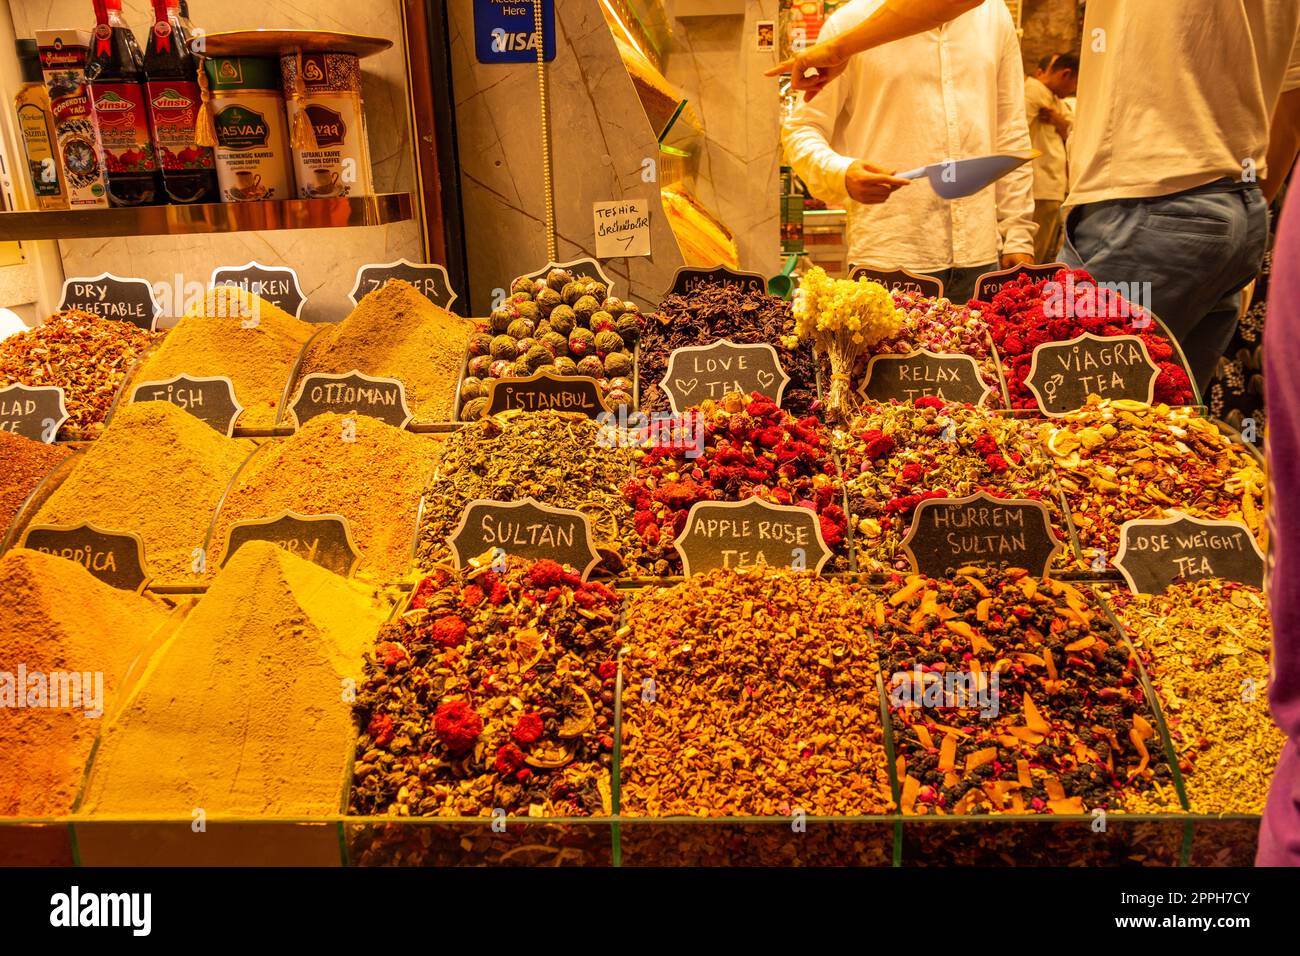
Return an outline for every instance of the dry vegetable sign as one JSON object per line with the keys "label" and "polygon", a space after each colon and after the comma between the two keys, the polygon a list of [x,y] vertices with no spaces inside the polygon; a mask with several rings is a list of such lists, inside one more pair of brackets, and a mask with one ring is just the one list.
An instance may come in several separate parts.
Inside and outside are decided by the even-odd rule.
{"label": "dry vegetable sign", "polygon": [[142,539],[137,533],[103,530],[87,522],[72,526],[32,525],[25,532],[19,546],[64,558],[82,564],[93,576],[112,587],[138,593],[142,592],[149,578]]}
{"label": "dry vegetable sign", "polygon": [[950,402],[960,402],[978,406],[984,404],[993,390],[984,380],[975,359],[968,355],[935,353],[928,350],[919,350],[901,355],[876,355],[869,360],[860,392],[865,398],[880,402],[895,400],[905,403],[921,397],[934,396]]}
{"label": "dry vegetable sign", "polygon": [[182,374],[167,380],[143,382],[133,388],[130,403],[153,401],[168,402],[182,409],[228,437],[233,435],[235,423],[244,409],[236,398],[232,381],[228,376],[196,377]]}
{"label": "dry vegetable sign", "polygon": [[396,379],[370,377],[355,370],[347,374],[325,373],[312,373],[305,376],[288,410],[297,428],[313,418],[326,413],[348,414],[353,413],[374,417],[398,428],[404,428],[413,417],[406,403],[404,384]]}
{"label": "dry vegetable sign", "polygon": [[689,576],[717,568],[738,569],[757,567],[781,567],[819,572],[832,555],[822,535],[818,516],[812,510],[796,506],[780,506],[752,498],[742,502],[698,502],[691,507],[684,529],[673,543],[682,560],[685,575]]}
{"label": "dry vegetable sign", "polygon": [[54,386],[32,387],[21,384],[14,384],[0,389],[0,430],[20,435],[34,441],[52,443],[68,416],[63,388]]}
{"label": "dry vegetable sign", "polygon": [[765,293],[767,289],[767,279],[760,274],[735,270],[720,265],[712,269],[681,267],[677,271],[667,294],[688,296],[700,287],[712,285],[734,286],[746,291]]}
{"label": "dry vegetable sign", "polygon": [[470,502],[462,514],[460,522],[447,539],[459,568],[466,567],[471,559],[499,549],[504,555],[533,560],[548,558],[580,570],[583,580],[600,563],[600,556],[596,549],[589,517],[578,511],[543,505],[531,497],[515,502],[477,500]]}
{"label": "dry vegetable sign", "polygon": [[344,577],[350,577],[362,557],[353,538],[347,518],[339,514],[305,515],[287,510],[274,517],[236,522],[228,532],[222,563],[223,567],[242,545],[250,541],[268,541],[296,555]]}
{"label": "dry vegetable sign", "polygon": [[584,415],[594,419],[611,412],[606,404],[598,382],[594,379],[578,376],[559,376],[549,372],[538,372],[528,377],[496,379],[489,383],[484,418],[509,410],[561,412]]}
{"label": "dry vegetable sign", "polygon": [[852,280],[863,278],[879,283],[892,292],[897,291],[939,298],[943,296],[944,286],[942,281],[934,277],[917,274],[904,269],[881,270],[863,266],[855,266],[848,277]]}
{"label": "dry vegetable sign", "polygon": [[1145,342],[1135,336],[1101,337],[1090,332],[1067,341],[1041,344],[1035,348],[1026,384],[1034,394],[1040,408],[1048,416],[1059,417],[1081,409],[1093,394],[1105,399],[1126,399],[1150,404],[1154,397],[1159,370],[1150,355]]}
{"label": "dry vegetable sign", "polygon": [[1055,556],[1064,546],[1054,535],[1046,506],[1039,501],[996,498],[984,492],[958,499],[929,499],[918,505],[910,530],[901,545],[914,570],[932,577],[947,577],[961,567],[983,565],[1023,568],[1038,577],[1045,576]]}
{"label": "dry vegetable sign", "polygon": [[408,282],[434,304],[448,311],[459,296],[451,289],[449,275],[444,265],[433,263],[415,263],[403,258],[391,263],[362,265],[358,270],[353,288],[349,296],[355,307],[365,295],[381,288],[391,280],[398,279]]}
{"label": "dry vegetable sign", "polygon": [[1213,578],[1235,581],[1262,589],[1264,582],[1265,558],[1253,534],[1240,522],[1201,519],[1181,515],[1165,519],[1136,519],[1125,522],[1120,529],[1121,544],[1114,561],[1132,592],[1158,594],[1177,579],[1192,581]]}
{"label": "dry vegetable sign", "polygon": [[761,393],[780,405],[784,391],[790,380],[784,371],[774,347],[768,344],[736,344],[724,339],[710,345],[680,348],[671,352],[665,376],[660,385],[668,396],[674,413],[678,414],[709,399],[717,400],[732,392]]}
{"label": "dry vegetable sign", "polygon": [[152,285],[145,279],[120,277],[108,272],[92,277],[75,277],[66,279],[63,285],[59,311],[76,309],[108,319],[125,321],[152,332],[162,310],[155,297]]}
{"label": "dry vegetable sign", "polygon": [[295,268],[281,266],[267,266],[254,261],[241,266],[224,266],[214,269],[210,282],[211,286],[237,286],[267,301],[296,318],[301,318],[301,312],[307,300]]}
{"label": "dry vegetable sign", "polygon": [[1035,281],[1054,278],[1061,270],[1070,268],[1061,262],[1032,265],[1020,265],[1009,269],[991,272],[980,276],[977,280],[973,298],[988,303],[1005,287],[1025,276],[1029,276]]}

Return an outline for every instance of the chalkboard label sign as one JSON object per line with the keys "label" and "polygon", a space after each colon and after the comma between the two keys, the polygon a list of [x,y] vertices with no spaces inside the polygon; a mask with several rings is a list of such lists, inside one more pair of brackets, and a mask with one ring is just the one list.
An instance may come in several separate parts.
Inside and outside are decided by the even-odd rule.
{"label": "chalkboard label sign", "polygon": [[1025,569],[1038,577],[1045,576],[1054,557],[1064,547],[1052,531],[1050,516],[1044,503],[1030,500],[1001,499],[982,493],[958,499],[931,499],[921,502],[902,546],[914,570],[932,577],[946,577],[963,566],[1000,565]]}
{"label": "chalkboard label sign", "polygon": [[944,286],[942,281],[934,277],[917,274],[905,269],[883,270],[862,266],[854,266],[850,272],[849,279],[856,280],[862,278],[877,282],[892,292],[898,291],[937,298],[943,297]]}
{"label": "chalkboard label sign", "polygon": [[7,431],[42,443],[52,443],[69,416],[66,408],[64,390],[60,387],[52,386],[32,387],[21,384],[14,384],[0,389],[0,431]]}
{"label": "chalkboard label sign", "polygon": [[972,356],[957,354],[938,354],[924,349],[905,354],[884,354],[873,356],[868,363],[863,384],[859,389],[860,394],[871,401],[886,402],[892,400],[905,402],[928,396],[938,397],[946,401],[982,406],[993,390],[982,378],[978,364]]}
{"label": "chalkboard label sign", "polygon": [[250,541],[268,541],[302,558],[344,577],[350,577],[361,557],[353,538],[347,518],[337,514],[315,515],[309,516],[286,510],[275,517],[237,522],[229,528],[222,563],[223,567],[242,545]]}
{"label": "chalkboard label sign", "polygon": [[404,280],[413,286],[434,304],[449,311],[458,297],[451,287],[448,273],[444,265],[433,263],[415,263],[403,258],[391,263],[362,265],[358,270],[350,298],[355,307],[365,295],[381,288],[393,279]]}
{"label": "chalkboard label sign", "polygon": [[142,539],[137,533],[105,530],[86,522],[73,526],[32,525],[25,532],[19,546],[64,558],[81,564],[96,578],[114,588],[138,593],[142,592],[149,578]]}
{"label": "chalkboard label sign", "polygon": [[413,416],[406,403],[404,384],[396,379],[370,377],[355,370],[347,374],[311,373],[304,377],[289,407],[295,427],[300,427],[313,418],[326,413],[348,414],[355,413],[377,418],[397,428],[404,428]]}
{"label": "chalkboard label sign", "polygon": [[1035,281],[1054,278],[1061,270],[1070,268],[1061,262],[1042,264],[1017,266],[1009,269],[986,273],[977,279],[973,298],[983,302],[990,302],[1003,288],[1027,275]]}
{"label": "chalkboard label sign", "polygon": [[1201,519],[1181,515],[1164,519],[1138,519],[1125,522],[1120,529],[1120,548],[1114,560],[1132,592],[1158,594],[1176,579],[1195,581],[1210,578],[1219,578],[1263,588],[1265,559],[1255,537],[1245,525],[1239,522]]}
{"label": "chalkboard label sign", "polygon": [[711,269],[681,267],[676,272],[668,293],[684,296],[688,296],[701,287],[713,285],[734,286],[749,292],[767,293],[767,279],[760,274],[735,270],[720,265]]}
{"label": "chalkboard label sign", "polygon": [[282,266],[266,266],[253,261],[241,266],[225,266],[214,269],[210,283],[213,287],[224,286],[237,286],[272,304],[296,318],[301,318],[301,312],[307,300],[295,269]]}
{"label": "chalkboard label sign", "polygon": [[772,505],[755,497],[742,502],[698,502],[691,507],[684,529],[673,543],[682,560],[685,575],[689,576],[717,568],[738,569],[757,567],[780,567],[819,572],[832,555],[822,535],[818,518],[814,512],[802,507]]}
{"label": "chalkboard label sign", "polygon": [[779,405],[790,379],[783,369],[774,347],[767,344],[737,344],[724,339],[710,345],[680,348],[671,352],[665,377],[659,384],[668,396],[674,413],[678,415],[708,399],[717,400],[732,392],[752,393],[758,392],[772,399]]}
{"label": "chalkboard label sign", "polygon": [[1107,399],[1127,399],[1148,403],[1153,400],[1159,369],[1152,360],[1145,343],[1136,336],[1101,337],[1090,332],[1065,342],[1046,343],[1035,348],[1026,384],[1034,394],[1040,408],[1046,415],[1058,417],[1082,408],[1092,393]]}
{"label": "chalkboard label sign", "polygon": [[563,412],[584,415],[594,419],[611,412],[604,400],[599,384],[595,379],[579,376],[559,376],[549,372],[537,372],[530,376],[518,378],[506,377],[491,381],[488,385],[487,403],[483,417],[487,417],[510,410]]}
{"label": "chalkboard label sign", "polygon": [[133,387],[130,402],[164,401],[176,405],[228,437],[233,435],[235,423],[244,410],[236,398],[232,381],[228,376],[196,377],[182,374],[166,380],[142,382]]}
{"label": "chalkboard label sign", "polygon": [[102,318],[125,321],[152,332],[162,309],[156,299],[151,284],[145,279],[120,277],[108,272],[92,277],[75,277],[66,279],[63,285],[59,310],[76,309],[94,314]]}
{"label": "chalkboard label sign", "polygon": [[548,558],[580,570],[583,580],[600,562],[589,519],[579,511],[543,505],[531,497],[515,502],[484,500],[471,501],[464,510],[460,522],[447,539],[455,557],[457,567],[466,567],[470,560],[499,549],[507,556],[532,560]]}
{"label": "chalkboard label sign", "polygon": [[534,280],[545,278],[552,270],[559,269],[570,271],[576,278],[594,279],[604,284],[610,296],[614,295],[614,281],[606,274],[598,261],[594,258],[586,257],[563,263],[551,262],[541,269],[524,276]]}

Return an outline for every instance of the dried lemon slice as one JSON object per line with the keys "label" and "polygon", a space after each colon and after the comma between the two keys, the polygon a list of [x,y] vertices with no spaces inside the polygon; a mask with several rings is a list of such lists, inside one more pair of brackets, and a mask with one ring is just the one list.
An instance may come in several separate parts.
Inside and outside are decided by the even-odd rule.
{"label": "dried lemon slice", "polygon": [[509,662],[517,667],[519,672],[526,671],[533,667],[542,656],[544,649],[544,644],[542,636],[535,628],[521,628],[511,632],[506,639],[506,647]]}
{"label": "dried lemon slice", "polygon": [[563,718],[557,735],[562,738],[571,738],[579,736],[593,725],[595,718],[595,709],[588,695],[579,687],[569,686],[562,694],[559,704]]}

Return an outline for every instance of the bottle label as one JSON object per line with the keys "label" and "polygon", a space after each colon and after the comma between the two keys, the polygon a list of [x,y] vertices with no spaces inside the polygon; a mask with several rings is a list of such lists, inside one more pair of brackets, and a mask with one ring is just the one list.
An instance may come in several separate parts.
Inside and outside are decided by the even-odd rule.
{"label": "bottle label", "polygon": [[92,86],[95,116],[99,130],[109,173],[149,173],[157,169],[142,86],[134,83],[101,82]]}
{"label": "bottle label", "polygon": [[154,138],[158,161],[165,172],[193,170],[212,170],[215,166],[212,150],[195,144],[196,121],[201,100],[198,84],[192,81],[161,80],[147,82],[146,87],[153,124]]}
{"label": "bottle label", "polygon": [[38,199],[61,196],[58,165],[50,135],[50,127],[46,114],[37,106],[29,104],[18,108],[18,116],[35,195]]}

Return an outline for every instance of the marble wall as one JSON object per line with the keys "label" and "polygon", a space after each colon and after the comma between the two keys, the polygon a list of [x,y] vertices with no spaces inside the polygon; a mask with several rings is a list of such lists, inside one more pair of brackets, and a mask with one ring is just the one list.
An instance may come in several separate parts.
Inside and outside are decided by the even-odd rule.
{"label": "marble wall", "polygon": [[1049,54],[1078,49],[1079,43],[1079,0],[1025,0],[1022,21],[1023,30],[1022,47],[1026,73],[1031,75],[1042,57]]}

